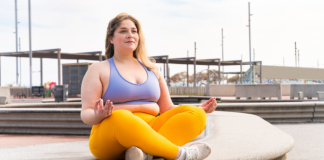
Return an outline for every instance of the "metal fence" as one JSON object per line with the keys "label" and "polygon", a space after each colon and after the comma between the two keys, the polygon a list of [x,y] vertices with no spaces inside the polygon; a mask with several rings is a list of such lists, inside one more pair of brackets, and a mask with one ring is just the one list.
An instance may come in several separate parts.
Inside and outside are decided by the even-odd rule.
{"label": "metal fence", "polygon": [[205,96],[206,94],[206,87],[168,87],[169,91],[171,95],[194,95]]}
{"label": "metal fence", "polygon": [[24,94],[25,95],[27,96],[25,97],[30,97],[31,95],[31,88],[10,88],[10,96],[13,97]]}
{"label": "metal fence", "polygon": [[[205,96],[206,94],[206,87],[168,87],[169,91],[171,95],[194,95]],[[26,97],[31,97],[31,88],[10,88],[10,93],[11,97],[14,97],[25,93]]]}

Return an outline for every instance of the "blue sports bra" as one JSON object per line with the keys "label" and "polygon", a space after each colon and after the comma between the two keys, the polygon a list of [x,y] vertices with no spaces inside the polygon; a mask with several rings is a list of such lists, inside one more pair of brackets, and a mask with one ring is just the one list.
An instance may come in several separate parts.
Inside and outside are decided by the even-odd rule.
{"label": "blue sports bra", "polygon": [[108,100],[112,101],[114,105],[115,104],[141,104],[156,103],[158,100],[160,96],[160,89],[158,79],[154,72],[149,70],[138,60],[139,62],[144,68],[147,74],[147,79],[144,83],[140,84],[135,84],[128,81],[122,77],[117,68],[114,62],[113,58],[108,59],[108,60],[110,64],[110,78],[108,87],[105,93],[102,98],[104,103]]}

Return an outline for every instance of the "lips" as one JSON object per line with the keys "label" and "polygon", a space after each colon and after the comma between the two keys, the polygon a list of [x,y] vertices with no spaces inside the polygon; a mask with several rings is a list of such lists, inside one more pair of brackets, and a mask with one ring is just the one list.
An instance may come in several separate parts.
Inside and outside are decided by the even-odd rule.
{"label": "lips", "polygon": [[125,43],[134,43],[134,41],[128,41]]}

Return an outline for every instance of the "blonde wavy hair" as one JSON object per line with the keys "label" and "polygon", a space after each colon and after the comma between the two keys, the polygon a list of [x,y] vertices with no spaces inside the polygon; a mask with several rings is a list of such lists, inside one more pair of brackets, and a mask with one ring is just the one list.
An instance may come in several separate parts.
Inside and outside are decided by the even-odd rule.
{"label": "blonde wavy hair", "polygon": [[149,58],[147,57],[147,53],[145,45],[145,40],[140,22],[137,19],[130,15],[126,13],[121,13],[111,20],[109,22],[107,29],[106,39],[105,46],[105,55],[106,59],[108,59],[114,56],[114,48],[113,44],[110,43],[110,39],[113,37],[116,30],[120,25],[123,20],[130,20],[135,24],[139,38],[138,46],[137,47],[133,52],[133,57],[139,59],[143,64],[146,67],[150,70],[152,70],[157,73],[159,67],[155,66],[155,61],[153,58]]}

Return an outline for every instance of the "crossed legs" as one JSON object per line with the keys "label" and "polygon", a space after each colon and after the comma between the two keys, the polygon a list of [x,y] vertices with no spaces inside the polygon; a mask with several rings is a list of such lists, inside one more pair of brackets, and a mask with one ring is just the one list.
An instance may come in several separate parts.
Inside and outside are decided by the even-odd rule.
{"label": "crossed legs", "polygon": [[132,146],[135,146],[141,149],[145,152],[152,155],[172,159],[176,157],[179,147],[189,142],[199,135],[204,130],[206,123],[206,113],[200,108],[188,105],[182,105],[166,112],[157,117],[143,113],[133,113],[127,110],[115,110],[110,117],[103,120],[100,124],[93,126],[90,137],[89,144],[89,148],[94,156],[99,159],[117,159],[122,158],[124,151]]}

